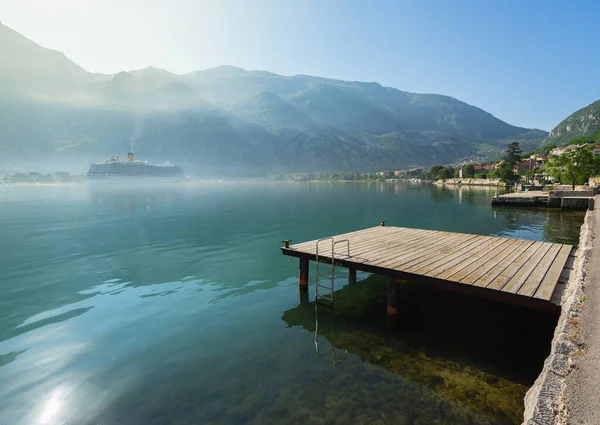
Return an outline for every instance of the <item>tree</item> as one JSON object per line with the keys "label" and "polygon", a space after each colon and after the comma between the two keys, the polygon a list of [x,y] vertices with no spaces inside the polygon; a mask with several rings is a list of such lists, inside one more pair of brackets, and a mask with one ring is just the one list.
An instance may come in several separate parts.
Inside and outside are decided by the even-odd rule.
{"label": "tree", "polygon": [[450,166],[443,168],[438,172],[437,178],[440,179],[449,179],[454,177],[454,168]]}
{"label": "tree", "polygon": [[535,174],[539,172],[539,168],[535,167],[532,169],[530,169],[525,172],[526,180],[529,183],[534,181]]}
{"label": "tree", "polygon": [[445,167],[441,165],[437,165],[432,167],[431,167],[429,171],[434,177],[437,177],[439,173],[439,172]]}
{"label": "tree", "polygon": [[504,161],[509,164],[511,171],[515,166],[521,159],[521,155],[522,151],[521,152],[520,146],[518,142],[511,142],[507,147],[505,154]]}
{"label": "tree", "polygon": [[475,174],[475,168],[473,164],[467,164],[463,169],[463,177],[468,178],[473,178]]}
{"label": "tree", "polygon": [[519,177],[514,171],[513,167],[505,160],[496,170],[496,174],[502,181],[511,185],[512,186],[517,180],[518,182]]}
{"label": "tree", "polygon": [[583,184],[588,180],[591,175],[600,171],[600,158],[596,156],[590,149],[580,148],[576,148],[567,151],[557,156],[551,155],[548,163],[546,167],[548,174],[563,182],[569,182],[574,190],[577,183]]}

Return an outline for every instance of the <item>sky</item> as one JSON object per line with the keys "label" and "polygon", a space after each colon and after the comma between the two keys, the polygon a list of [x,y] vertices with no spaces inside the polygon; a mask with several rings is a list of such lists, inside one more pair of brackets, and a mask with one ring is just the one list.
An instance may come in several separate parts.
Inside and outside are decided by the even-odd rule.
{"label": "sky", "polygon": [[549,130],[573,112],[600,98],[600,1],[594,0],[392,0],[211,0],[0,0],[0,20],[6,25],[43,46],[64,52],[70,59],[91,72],[111,73],[153,66],[179,74],[226,64],[287,75],[304,74],[347,80],[376,82],[410,92],[446,94],[479,107],[514,125]]}

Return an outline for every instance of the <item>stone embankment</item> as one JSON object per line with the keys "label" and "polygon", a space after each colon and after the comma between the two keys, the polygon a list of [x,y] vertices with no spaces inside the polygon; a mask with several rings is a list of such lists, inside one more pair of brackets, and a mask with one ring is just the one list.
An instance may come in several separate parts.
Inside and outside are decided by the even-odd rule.
{"label": "stone embankment", "polygon": [[594,197],[598,192],[596,186],[585,190],[553,190],[549,192],[539,191],[529,191],[512,193],[496,196],[492,199],[492,205],[521,206],[542,206],[554,208],[573,209],[585,210],[594,208]]}
{"label": "stone embankment", "polygon": [[600,196],[596,196],[595,208],[587,213],[580,234],[580,241],[562,300],[562,310],[551,346],[551,351],[538,378],[525,397],[524,425],[574,424],[600,424],[600,335],[600,264],[591,262],[592,258],[600,256],[600,243],[594,243],[596,236],[600,234]]}
{"label": "stone embankment", "polygon": [[475,179],[455,178],[451,178],[453,179],[437,180],[434,184],[441,185],[454,185],[477,186],[489,186],[496,187],[500,186],[504,187],[504,183],[503,183],[498,179]]}

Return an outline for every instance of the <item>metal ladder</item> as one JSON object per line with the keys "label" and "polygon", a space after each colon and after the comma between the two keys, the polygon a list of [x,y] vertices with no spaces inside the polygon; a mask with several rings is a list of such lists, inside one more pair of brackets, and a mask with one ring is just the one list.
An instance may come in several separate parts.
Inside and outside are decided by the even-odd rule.
{"label": "metal ladder", "polygon": [[[343,239],[335,241],[333,237],[318,239],[316,245],[316,258],[315,256],[316,271],[315,302],[319,302],[319,300],[326,300],[332,308],[333,308],[335,283],[335,246],[340,243],[347,243],[347,256],[350,257],[350,241],[347,239]],[[319,243],[329,240],[331,241],[331,275],[319,274]],[[320,283],[320,279],[321,277],[330,279],[330,285],[327,286]],[[324,294],[319,294],[319,288],[327,289],[331,292]]]}

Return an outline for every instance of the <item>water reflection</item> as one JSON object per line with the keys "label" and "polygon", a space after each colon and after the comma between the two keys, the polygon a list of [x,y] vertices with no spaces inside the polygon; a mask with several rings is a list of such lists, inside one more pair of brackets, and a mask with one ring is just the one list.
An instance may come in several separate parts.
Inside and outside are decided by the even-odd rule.
{"label": "water reflection", "polygon": [[498,235],[510,237],[576,245],[578,244],[580,229],[585,216],[585,211],[573,211],[550,208],[538,207],[529,208],[515,207],[493,207],[493,214],[494,218],[504,220],[506,224],[505,228]]}
{"label": "water reflection", "polygon": [[290,326],[300,326],[314,333],[318,354],[324,354],[323,339],[330,343],[329,355],[332,363],[339,364],[349,353],[392,374],[397,375],[433,392],[435,397],[441,397],[450,409],[443,414],[452,416],[471,415],[475,423],[520,423],[523,411],[523,397],[539,371],[547,354],[556,319],[553,315],[435,290],[406,282],[401,288],[400,316],[392,322],[385,315],[385,279],[372,277],[355,285],[349,285],[336,292],[336,304],[334,310],[311,303],[285,311],[282,319]]}
{"label": "water reflection", "polygon": [[60,412],[61,414],[62,403],[61,390],[55,390],[53,394],[44,402],[44,406],[41,414],[39,420],[39,425],[44,425],[59,422],[57,417]]}

